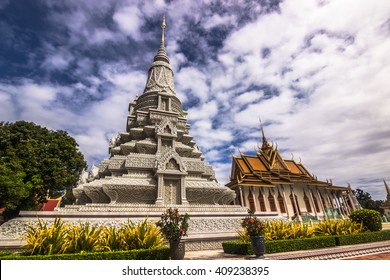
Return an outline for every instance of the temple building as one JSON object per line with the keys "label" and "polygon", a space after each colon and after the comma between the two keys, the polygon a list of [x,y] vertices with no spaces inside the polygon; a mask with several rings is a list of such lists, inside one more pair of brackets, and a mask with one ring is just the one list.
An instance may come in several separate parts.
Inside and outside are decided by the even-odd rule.
{"label": "temple building", "polygon": [[[129,104],[125,131],[112,138],[109,144],[110,157],[92,170],[89,175],[82,174],[79,186],[73,190],[77,205],[87,205],[94,204],[94,208],[100,205],[127,205],[129,211],[135,210],[135,204],[140,209],[154,205],[162,206],[169,205],[231,205],[235,197],[234,191],[217,183],[212,166],[205,162],[204,157],[189,132],[190,126],[187,122],[187,113],[183,109],[181,101],[177,97],[174,84],[173,73],[164,45],[164,31],[166,26],[164,18],[162,25],[162,31],[161,44],[148,71],[148,76],[143,93]],[[71,207],[72,211],[83,207]]]}
{"label": "temple building", "polygon": [[381,205],[381,207],[384,211],[384,215],[387,219],[389,222],[390,218],[390,189],[385,180],[384,179],[384,184],[386,189],[387,195],[386,201]]}
{"label": "temple building", "polygon": [[254,209],[257,215],[266,216],[275,216],[275,218],[284,218],[301,221],[310,220],[320,220],[338,218],[346,218],[350,212],[361,207],[353,194],[350,186],[346,187],[334,186],[331,180],[326,182],[317,180],[316,176],[310,174],[301,162],[297,162],[293,159],[283,159],[278,150],[278,147],[269,144],[266,138],[262,126],[262,146],[257,148],[254,155],[248,155],[240,152],[240,156],[236,156],[232,153],[232,166],[231,170],[230,181],[226,186],[235,191],[236,195],[235,204]]}

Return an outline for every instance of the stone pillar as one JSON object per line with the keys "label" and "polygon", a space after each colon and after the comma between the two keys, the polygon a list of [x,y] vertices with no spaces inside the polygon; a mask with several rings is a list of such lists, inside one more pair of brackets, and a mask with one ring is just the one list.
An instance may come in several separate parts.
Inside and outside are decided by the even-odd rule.
{"label": "stone pillar", "polygon": [[181,186],[180,184],[181,194],[181,204],[184,205],[189,204],[186,197],[186,190],[185,185],[186,187],[186,181],[185,176],[181,176],[180,182]]}
{"label": "stone pillar", "polygon": [[161,95],[158,95],[158,107],[157,107],[160,111],[162,108],[162,100]]}
{"label": "stone pillar", "polygon": [[157,143],[157,153],[161,153],[162,150],[161,145],[162,145],[161,136],[158,136]]}
{"label": "stone pillar", "polygon": [[157,182],[158,186],[157,195],[156,205],[163,205],[164,201],[163,202],[164,192],[164,179],[162,174],[158,174],[157,176],[158,176]]}

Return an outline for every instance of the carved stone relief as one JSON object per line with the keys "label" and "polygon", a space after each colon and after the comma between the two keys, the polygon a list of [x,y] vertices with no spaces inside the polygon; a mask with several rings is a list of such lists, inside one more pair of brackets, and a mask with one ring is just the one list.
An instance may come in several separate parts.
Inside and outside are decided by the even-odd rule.
{"label": "carved stone relief", "polygon": [[180,180],[175,180],[165,179],[164,182],[164,203],[169,205],[172,204],[181,204]]}

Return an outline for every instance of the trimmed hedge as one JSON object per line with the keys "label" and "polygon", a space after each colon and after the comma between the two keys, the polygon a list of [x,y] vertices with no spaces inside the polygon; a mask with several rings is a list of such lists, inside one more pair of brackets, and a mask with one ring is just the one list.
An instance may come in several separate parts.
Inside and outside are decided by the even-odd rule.
{"label": "trimmed hedge", "polygon": [[[318,237],[298,239],[274,240],[265,242],[266,249],[266,253],[275,253],[292,251],[303,250],[318,249],[323,248],[332,247],[336,246],[336,242],[334,236],[321,236],[323,237]],[[224,252],[234,254],[247,255],[254,254],[251,248],[251,244],[249,243],[238,241],[230,241],[228,242],[223,242],[222,244]]]}
{"label": "trimmed hedge", "polygon": [[126,251],[99,252],[87,253],[67,254],[45,255],[36,255],[16,254],[0,255],[0,259],[5,260],[169,260],[169,247],[163,247],[156,249],[142,249]]}
{"label": "trimmed hedge", "polygon": [[390,240],[390,230],[381,230],[383,231],[369,232],[353,235],[343,235],[337,236],[335,237],[337,246],[349,245],[367,243],[382,241]]}
{"label": "trimmed hedge", "polygon": [[332,247],[336,246],[336,242],[334,236],[320,236],[322,237],[317,237],[298,239],[284,240],[280,240],[268,241],[264,244],[266,244],[266,253],[274,253],[294,251],[304,250],[317,249]]}
{"label": "trimmed hedge", "polygon": [[[294,251],[318,249],[339,246],[367,243],[390,240],[390,230],[381,230],[383,231],[369,232],[351,235],[327,236],[320,236],[311,238],[265,241],[266,250],[266,254],[285,252]],[[254,254],[251,248],[251,244],[247,242],[237,241],[222,242],[223,249],[225,253],[245,255],[250,255]]]}
{"label": "trimmed hedge", "polygon": [[[251,248],[251,243],[239,241],[225,241],[227,242],[222,242],[223,251],[226,253],[233,254],[245,255],[249,255],[254,254],[254,253]],[[267,245],[268,241],[267,243],[266,241],[266,247]]]}

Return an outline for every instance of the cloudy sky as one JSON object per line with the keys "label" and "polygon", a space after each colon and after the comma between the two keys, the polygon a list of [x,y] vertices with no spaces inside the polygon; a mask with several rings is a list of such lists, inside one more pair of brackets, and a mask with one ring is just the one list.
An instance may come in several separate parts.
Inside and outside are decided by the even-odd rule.
{"label": "cloudy sky", "polygon": [[63,129],[76,139],[90,166],[108,157],[108,139],[125,129],[128,103],[142,93],[146,81],[147,71],[160,44],[162,15],[167,15],[166,46],[175,74],[176,91],[189,115],[190,131],[215,170],[220,183],[228,183],[231,164],[230,148],[238,155],[238,148],[244,153],[254,154],[254,146],[261,142],[259,117],[262,121],[267,138],[277,144],[283,157],[299,160],[321,180],[332,179],[335,185],[347,185],[367,191],[376,199],[386,199],[383,179],[390,180],[390,0],[285,0],[206,1],[55,0],[0,0],[0,121],[27,120],[52,129]]}

